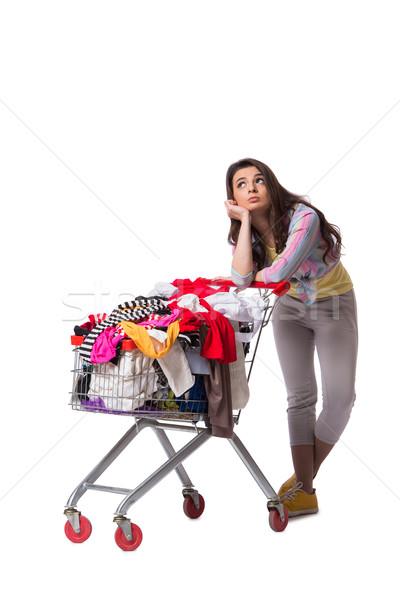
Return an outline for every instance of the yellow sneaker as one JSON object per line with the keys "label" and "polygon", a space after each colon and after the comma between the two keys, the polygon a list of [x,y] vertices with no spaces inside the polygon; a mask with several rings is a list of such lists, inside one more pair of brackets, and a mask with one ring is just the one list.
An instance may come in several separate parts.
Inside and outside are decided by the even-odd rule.
{"label": "yellow sneaker", "polygon": [[296,482],[296,476],[294,473],[280,488],[278,492],[278,496],[279,496],[290,490],[292,487]]}
{"label": "yellow sneaker", "polygon": [[289,517],[294,517],[299,515],[312,514],[316,513],[319,511],[317,497],[314,489],[312,494],[308,494],[300,489],[302,485],[300,481],[299,483],[293,485],[291,489],[281,495],[280,494],[280,499],[288,511]]}

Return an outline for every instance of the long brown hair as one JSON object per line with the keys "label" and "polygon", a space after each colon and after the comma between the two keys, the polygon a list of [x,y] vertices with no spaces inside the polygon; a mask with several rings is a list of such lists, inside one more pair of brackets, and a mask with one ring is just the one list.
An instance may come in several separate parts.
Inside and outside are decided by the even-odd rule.
{"label": "long brown hair", "polygon": [[[268,217],[275,243],[275,249],[278,254],[282,252],[286,244],[289,226],[289,211],[294,208],[297,204],[301,203],[313,209],[319,217],[321,234],[327,245],[323,258],[325,263],[328,254],[336,254],[340,256],[342,244],[340,232],[336,226],[329,223],[322,212],[313,206],[302,196],[291,193],[281,185],[272,171],[267,165],[255,159],[245,158],[230,165],[226,175],[227,199],[233,199],[233,176],[240,169],[253,166],[257,168],[264,178],[270,202],[270,206],[268,210]],[[252,249],[254,261],[260,269],[264,268],[266,261],[266,250],[262,235],[252,226],[252,232],[254,241]],[[236,245],[241,225],[240,221],[231,218],[231,224],[228,236],[228,242],[232,245]]]}

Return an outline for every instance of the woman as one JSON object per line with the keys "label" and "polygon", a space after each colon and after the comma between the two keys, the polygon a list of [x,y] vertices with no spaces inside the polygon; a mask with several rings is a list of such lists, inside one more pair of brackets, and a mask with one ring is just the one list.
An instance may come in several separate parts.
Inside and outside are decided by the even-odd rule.
{"label": "woman", "polygon": [[[289,293],[276,301],[273,316],[274,337],[287,391],[289,433],[293,464],[295,473],[279,490],[280,495],[287,493],[283,498],[290,517],[318,512],[318,504],[313,481],[321,465],[339,439],[349,419],[355,399],[354,389],[358,342],[356,304],[352,281],[340,261],[341,239],[339,231],[325,219],[323,213],[311,205],[304,197],[293,194],[282,187],[269,167],[259,161],[247,158],[232,164],[228,170],[226,180],[228,200],[224,203],[231,222],[228,240],[234,247],[231,278],[238,287],[246,287],[253,281],[268,283],[288,280],[292,284]],[[322,378],[323,408],[316,420],[317,388],[314,369],[314,351],[316,347]]]}

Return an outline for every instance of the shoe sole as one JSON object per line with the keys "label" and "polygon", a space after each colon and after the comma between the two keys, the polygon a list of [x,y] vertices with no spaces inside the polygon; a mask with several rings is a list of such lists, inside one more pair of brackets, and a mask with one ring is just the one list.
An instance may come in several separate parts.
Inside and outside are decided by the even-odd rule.
{"label": "shoe sole", "polygon": [[320,510],[317,508],[311,508],[313,509],[309,509],[294,511],[288,511],[288,515],[290,519],[291,518],[302,515],[310,514],[314,514],[318,512]]}

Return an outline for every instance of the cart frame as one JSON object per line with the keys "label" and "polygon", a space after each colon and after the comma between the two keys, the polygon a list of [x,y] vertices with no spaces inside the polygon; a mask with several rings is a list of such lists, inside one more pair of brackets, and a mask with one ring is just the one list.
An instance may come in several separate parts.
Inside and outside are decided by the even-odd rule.
{"label": "cart frame", "polygon": [[[204,507],[204,501],[181,463],[212,437],[211,428],[206,416],[199,422],[194,421],[191,425],[180,422],[163,422],[163,416],[146,417],[134,417],[135,422],[101,460],[78,485],[68,499],[64,512],[67,519],[65,530],[67,536],[71,541],[78,542],[86,541],[92,531],[89,520],[83,517],[77,507],[79,499],[89,490],[123,495],[124,497],[116,509],[113,520],[117,525],[116,542],[124,550],[133,550],[141,543],[141,530],[127,517],[127,510],[171,472],[175,471],[182,485],[182,494],[190,506],[184,504],[185,514],[191,518],[196,518],[202,514]],[[135,488],[131,489],[95,484],[97,480],[142,431],[147,428],[152,429],[167,456],[167,460]],[[268,500],[267,504],[270,526],[276,531],[284,531],[288,521],[287,511],[273,488],[240,439],[234,431],[233,438],[227,438],[230,444]],[[271,319],[274,305],[270,300],[271,292],[263,294],[266,302],[262,323],[256,337],[255,345],[251,359],[244,362],[250,365],[247,376],[249,381],[262,332]],[[181,448],[176,451],[167,435],[166,431],[179,431],[193,434],[195,436]],[[271,287],[278,296],[286,293],[289,284],[285,282]],[[238,424],[241,411],[234,415],[234,425]],[[168,421],[172,420],[168,415]]]}

